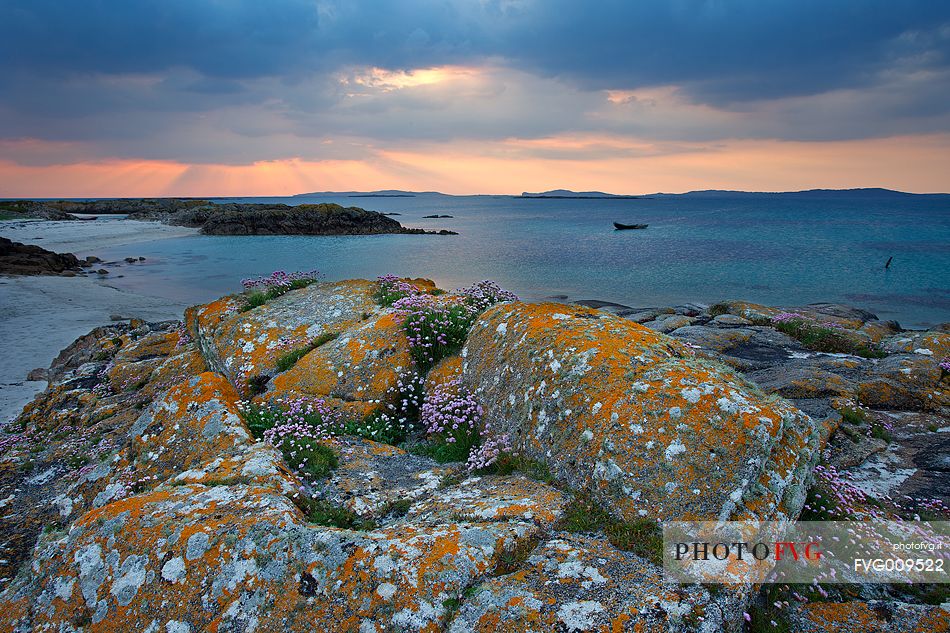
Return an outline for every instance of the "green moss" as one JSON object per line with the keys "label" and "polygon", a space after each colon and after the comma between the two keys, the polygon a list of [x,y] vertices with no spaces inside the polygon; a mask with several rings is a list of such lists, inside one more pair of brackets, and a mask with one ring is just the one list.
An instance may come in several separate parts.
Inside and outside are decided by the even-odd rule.
{"label": "green moss", "polygon": [[320,335],[305,346],[288,352],[279,357],[276,364],[276,368],[278,372],[285,372],[291,368],[302,358],[311,351],[335,339],[339,336],[339,332],[329,332]]}
{"label": "green moss", "polygon": [[321,499],[309,501],[307,509],[307,518],[309,522],[319,525],[333,527],[356,530],[371,530],[377,527],[375,521],[363,518],[350,510]]}
{"label": "green moss", "polygon": [[296,279],[287,286],[281,287],[273,287],[266,290],[255,290],[245,294],[244,297],[245,303],[239,308],[240,312],[245,312],[260,306],[293,290],[304,288],[316,282],[316,279]]}
{"label": "green moss", "polygon": [[658,565],[662,565],[663,557],[663,542],[661,528],[655,520],[644,519],[633,522],[626,522],[618,519],[604,510],[601,506],[586,496],[578,495],[566,506],[563,517],[558,523],[557,528],[569,532],[603,533],[613,545],[619,549],[632,552]]}
{"label": "green moss", "polygon": [[724,302],[719,302],[709,307],[708,312],[712,317],[719,316],[724,314],[728,314],[729,308],[728,304]]}
{"label": "green moss", "polygon": [[264,305],[268,300],[268,296],[266,292],[256,291],[245,295],[245,303],[240,308],[240,312],[246,312],[252,309]]}
{"label": "green moss", "polygon": [[891,434],[883,424],[876,420],[872,420],[870,428],[870,433],[871,437],[883,440],[886,442],[890,443],[893,439]]}
{"label": "green moss", "polygon": [[939,605],[950,602],[950,585],[946,584],[931,584],[911,583],[913,584],[899,585],[901,591],[914,602],[931,605]]}
{"label": "green moss", "polygon": [[787,615],[784,609],[779,608],[775,603],[790,599],[790,591],[787,585],[768,584],[764,586],[759,595],[749,607],[748,612],[751,618],[746,628],[747,633],[791,633],[792,629]]}
{"label": "green moss", "polygon": [[439,488],[442,489],[454,486],[460,484],[464,479],[463,473],[456,472],[445,475],[440,481]]}
{"label": "green moss", "polygon": [[398,445],[405,439],[405,432],[400,425],[395,424],[379,413],[373,413],[360,420],[348,420],[344,422],[343,432],[348,435],[353,435],[385,444]]}
{"label": "green moss", "polygon": [[489,468],[479,471],[478,474],[485,474],[508,475],[518,472],[532,479],[545,483],[553,483],[555,479],[546,463],[518,455],[503,454],[499,456],[498,460]]}
{"label": "green moss", "polygon": [[89,463],[90,459],[88,455],[84,454],[75,454],[71,455],[65,459],[66,464],[72,469],[78,469],[84,466]]}
{"label": "green moss", "polygon": [[787,321],[771,322],[774,328],[796,339],[806,348],[815,351],[829,353],[845,353],[868,358],[882,358],[887,355],[884,351],[861,340],[857,340],[854,334],[845,329],[826,327],[808,319],[802,318],[796,318]]}
{"label": "green moss", "polygon": [[389,503],[382,514],[384,515],[390,515],[396,517],[401,517],[406,515],[411,507],[413,502],[408,499],[399,499],[399,500]]}
{"label": "green moss", "polygon": [[408,315],[402,326],[416,338],[431,342],[442,341],[429,347],[422,345],[413,346],[410,350],[417,369],[421,372],[425,373],[443,359],[458,354],[464,345],[469,331],[478,315],[462,304],[429,309]]}
{"label": "green moss", "polygon": [[263,438],[264,432],[272,428],[280,417],[281,411],[274,407],[252,403],[246,403],[241,411],[242,416],[245,422],[254,438],[259,440]]}

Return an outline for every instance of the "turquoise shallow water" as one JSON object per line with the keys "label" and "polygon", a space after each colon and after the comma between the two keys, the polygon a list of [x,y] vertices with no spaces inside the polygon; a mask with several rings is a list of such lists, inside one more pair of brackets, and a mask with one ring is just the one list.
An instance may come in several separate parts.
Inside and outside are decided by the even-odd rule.
{"label": "turquoise shallow water", "polygon": [[[161,240],[100,253],[107,259],[142,254],[148,263],[114,282],[117,286],[199,303],[240,288],[240,279],[276,270],[318,269],[331,279],[375,276],[386,273],[430,277],[449,289],[488,277],[530,299],[565,293],[572,299],[602,299],[639,307],[736,298],[776,305],[828,301],[859,305],[911,328],[950,320],[950,198],[860,198],[796,199],[784,196],[703,199],[684,197],[625,200],[554,199],[528,200],[497,196],[442,197],[425,195],[411,198],[248,198],[243,201],[298,203],[327,201],[403,215],[395,217],[407,226],[459,231],[452,237],[399,235],[339,237],[281,236],[229,237],[197,236]],[[611,222],[650,223],[646,231],[613,231]],[[432,213],[453,215],[451,219],[422,219]],[[889,256],[895,257],[889,271],[883,268]]]}

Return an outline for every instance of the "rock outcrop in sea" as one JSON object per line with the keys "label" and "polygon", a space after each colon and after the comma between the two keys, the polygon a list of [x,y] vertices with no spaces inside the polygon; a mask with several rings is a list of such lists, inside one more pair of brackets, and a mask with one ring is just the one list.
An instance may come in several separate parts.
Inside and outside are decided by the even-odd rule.
{"label": "rock outcrop in sea", "polygon": [[403,227],[398,221],[378,212],[326,203],[293,205],[254,203],[216,203],[205,200],[162,198],[83,201],[16,201],[16,213],[30,217],[46,217],[50,219],[75,219],[74,213],[99,215],[110,214],[127,214],[128,219],[157,222],[200,229],[201,233],[209,235],[358,235],[381,234],[428,234],[451,235],[456,233],[446,230],[433,231]]}
{"label": "rock outcrop in sea", "polygon": [[950,352],[950,332],[907,332],[855,309],[824,305],[781,310],[739,302],[631,311],[554,303],[526,304],[488,282],[446,293],[425,279],[319,282],[313,274],[280,275],[245,282],[246,291],[189,309],[183,322],[117,324],[95,329],[62,352],[49,371],[50,385],[0,437],[0,606],[0,630],[9,631],[682,631],[742,631],[747,623],[775,620],[805,631],[947,631],[950,625],[940,594],[888,586],[828,587],[801,600],[748,586],[676,585],[663,580],[656,520],[883,516],[947,515],[945,454],[950,398],[944,357]]}
{"label": "rock outcrop in sea", "polygon": [[0,237],[0,274],[11,275],[54,275],[68,273],[75,273],[82,270],[81,265],[86,263],[70,253],[56,253],[35,245],[27,245]]}

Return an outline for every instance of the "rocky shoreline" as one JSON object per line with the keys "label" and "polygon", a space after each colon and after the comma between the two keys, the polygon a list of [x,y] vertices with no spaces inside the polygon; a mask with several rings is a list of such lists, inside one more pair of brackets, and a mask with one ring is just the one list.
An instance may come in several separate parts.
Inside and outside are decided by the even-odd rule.
{"label": "rocky shoreline", "polygon": [[771,519],[940,518],[950,517],[945,457],[950,451],[949,327],[909,332],[859,309],[829,304],[777,309],[738,301],[637,310],[615,304],[523,303],[489,283],[446,294],[426,280],[315,282],[307,275],[248,280],[247,291],[187,310],[184,322],[132,322],[100,327],[62,351],[48,372],[50,385],[0,437],[0,500],[12,512],[0,518],[1,628],[15,631],[87,628],[260,630],[491,631],[504,622],[530,630],[743,631],[748,619],[765,631],[773,618],[793,631],[950,630],[946,590],[885,585],[827,586],[803,599],[746,586],[719,588],[665,583],[655,555],[655,521],[700,517]]}
{"label": "rocky shoreline", "polygon": [[340,235],[419,234],[454,235],[450,230],[431,231],[404,227],[397,221],[384,214],[355,207],[345,207],[335,204],[309,204],[297,205],[246,203],[215,203],[205,200],[169,199],[135,199],[80,201],[8,201],[0,203],[0,208],[17,217],[40,219],[69,220],[80,219],[73,214],[101,215],[125,214],[132,220],[161,222],[165,224],[195,228],[205,235]]}

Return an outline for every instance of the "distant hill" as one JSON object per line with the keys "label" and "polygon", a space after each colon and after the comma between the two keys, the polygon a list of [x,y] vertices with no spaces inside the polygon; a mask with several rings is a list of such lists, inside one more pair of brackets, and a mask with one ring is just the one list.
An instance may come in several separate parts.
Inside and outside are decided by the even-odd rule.
{"label": "distant hill", "polygon": [[[541,192],[524,192],[519,195],[505,196],[518,199],[544,198],[561,199],[632,199],[674,197],[713,198],[733,198],[740,197],[749,198],[778,196],[803,199],[808,198],[822,199],[833,198],[866,198],[871,199],[917,197],[950,197],[950,193],[934,193],[920,194],[904,192],[882,188],[855,188],[851,189],[816,189],[786,192],[757,192],[730,190],[700,190],[683,193],[657,193],[641,195],[623,194],[614,194],[598,191],[574,191],[566,189],[557,189]],[[293,196],[295,198],[372,198],[395,197],[458,197],[453,195],[434,191],[378,190],[374,191],[332,191],[301,193]]]}
{"label": "distant hill", "polygon": [[579,192],[563,189],[558,189],[537,193],[523,192],[520,197],[525,198],[575,198],[588,199],[611,198],[618,198],[623,199],[638,198],[642,196],[613,194],[597,191],[591,191]]}
{"label": "distant hill", "polygon": [[752,192],[728,190],[703,190],[684,193],[661,193],[651,194],[651,197],[681,197],[704,198],[765,197],[777,196],[802,199],[812,198],[816,199],[839,198],[866,198],[870,199],[919,197],[923,196],[940,197],[950,197],[948,193],[939,193],[917,194],[881,188],[855,188],[851,189],[816,189],[788,192]]}
{"label": "distant hill", "polygon": [[380,190],[369,192],[357,191],[335,192],[326,191],[324,192],[314,192],[297,194],[292,197],[342,197],[361,198],[384,197],[398,197],[437,196],[447,195],[433,191],[418,192],[397,190]]}

